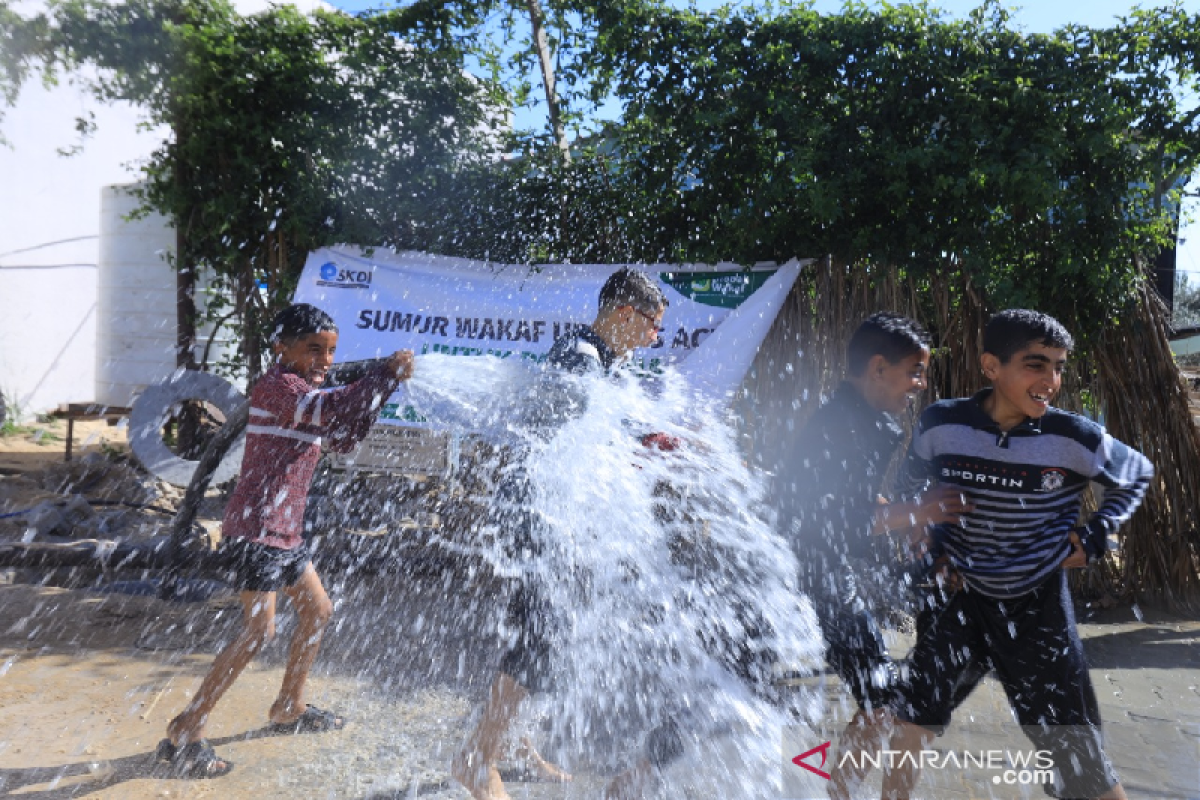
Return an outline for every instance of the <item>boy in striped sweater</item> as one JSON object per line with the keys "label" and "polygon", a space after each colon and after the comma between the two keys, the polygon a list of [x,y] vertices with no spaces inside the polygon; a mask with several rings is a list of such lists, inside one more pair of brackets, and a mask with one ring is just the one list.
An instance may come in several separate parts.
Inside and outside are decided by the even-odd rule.
{"label": "boy in striped sweater", "polygon": [[[1082,567],[1104,555],[1109,537],[1138,507],[1154,472],[1144,455],[1113,438],[1095,421],[1050,407],[1074,340],[1061,324],[1043,313],[1012,309],[995,315],[986,326],[980,366],[993,385],[972,397],[935,403],[922,414],[905,469],[912,485],[934,481],[959,489],[973,506],[956,522],[933,528],[934,547],[962,579],[962,586],[920,635],[910,658],[910,674],[899,688],[894,711],[899,723],[891,749],[910,753],[948,725],[959,678],[979,663],[992,665],[1023,730],[1039,751],[1051,753],[1056,773],[1054,792],[1058,797],[1120,799],[1126,796],[1102,748],[1098,707],[1073,614],[1064,570]],[[885,777],[884,797],[908,798],[915,776],[910,758]],[[1103,501],[1096,512],[1080,524],[1081,496],[1093,480],[1104,488]]]}
{"label": "boy in striped sweater", "polygon": [[332,363],[339,333],[333,319],[315,306],[297,303],[283,310],[275,319],[273,348],[278,360],[253,387],[241,475],[224,513],[222,550],[228,559],[243,606],[244,629],[219,653],[191,703],[170,722],[155,756],[178,777],[211,778],[229,773],[234,763],[216,755],[203,733],[211,711],[258,651],[274,636],[277,592],[282,591],[298,613],[280,692],[269,711],[269,730],[276,733],[321,732],[343,728],[343,718],[304,703],[305,684],[333,608],[313,565],[301,530],[309,487],[324,441],[334,450],[347,453],[366,435],[382,403],[413,370],[413,352],[397,351],[387,361],[350,385],[319,392]]}

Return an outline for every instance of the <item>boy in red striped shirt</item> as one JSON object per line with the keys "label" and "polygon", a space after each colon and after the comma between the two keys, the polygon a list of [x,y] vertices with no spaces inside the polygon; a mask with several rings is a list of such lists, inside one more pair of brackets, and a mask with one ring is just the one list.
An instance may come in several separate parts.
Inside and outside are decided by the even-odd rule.
{"label": "boy in red striped shirt", "polygon": [[205,723],[216,704],[256,654],[275,634],[276,593],[282,591],[293,604],[299,618],[289,649],[281,690],[269,711],[270,728],[279,733],[317,732],[341,729],[343,718],[304,703],[304,687],[333,608],[313,565],[301,530],[310,481],[320,456],[322,441],[338,452],[348,452],[366,435],[383,401],[413,372],[413,352],[402,349],[353,384],[322,392],[318,390],[332,364],[338,337],[336,323],[318,307],[297,303],[280,312],[275,321],[273,340],[277,361],[256,384],[250,398],[251,407],[241,474],[224,516],[222,549],[229,559],[242,602],[245,629],[219,653],[191,703],[171,721],[155,756],[180,777],[207,778],[228,774],[234,763],[218,756],[204,736]]}

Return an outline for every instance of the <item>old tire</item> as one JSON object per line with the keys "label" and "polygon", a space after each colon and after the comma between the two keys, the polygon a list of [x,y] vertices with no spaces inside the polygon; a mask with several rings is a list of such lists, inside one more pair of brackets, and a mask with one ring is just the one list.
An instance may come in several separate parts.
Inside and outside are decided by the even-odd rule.
{"label": "old tire", "polygon": [[[150,473],[175,486],[188,487],[199,461],[181,458],[168,448],[162,438],[162,430],[173,407],[185,401],[201,401],[213,404],[228,420],[245,401],[244,395],[226,380],[210,373],[179,369],[168,380],[147,387],[132,405],[128,434],[132,452]],[[213,474],[212,483],[220,484],[238,475],[245,445],[244,432],[230,448]]]}

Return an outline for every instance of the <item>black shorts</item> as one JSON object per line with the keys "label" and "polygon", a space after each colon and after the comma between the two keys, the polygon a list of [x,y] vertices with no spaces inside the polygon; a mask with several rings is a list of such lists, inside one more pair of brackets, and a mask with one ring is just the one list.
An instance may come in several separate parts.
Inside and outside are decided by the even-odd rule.
{"label": "black shorts", "polygon": [[257,592],[273,592],[296,584],[311,562],[311,555],[306,542],[293,549],[284,549],[239,538],[225,540],[221,543],[220,550],[225,567],[231,575],[231,582],[235,589]]}
{"label": "black shorts", "polygon": [[[961,670],[953,691],[951,701],[944,711],[944,718],[940,724],[926,726],[939,730],[943,729],[949,724],[953,711],[957,709],[983,680],[993,668],[985,655],[981,653],[976,658],[964,659]],[[934,625],[945,607],[954,596],[954,592],[946,591],[939,587],[922,589],[915,624],[917,640],[926,635],[926,630]]]}
{"label": "black shorts", "polygon": [[1099,709],[1077,630],[1064,572],[1060,570],[1037,589],[1015,598],[995,599],[970,590],[958,591],[921,632],[910,658],[908,677],[897,686],[894,711],[902,719],[940,733],[948,722],[954,706],[961,701],[962,678],[985,663],[993,667],[1021,727],[1038,749],[1051,751],[1059,775],[1055,788],[1059,797],[1098,797],[1118,782],[1115,773],[1102,748]]}
{"label": "black shorts", "polygon": [[517,637],[501,657],[499,670],[509,676],[531,693],[547,692],[554,687],[551,678],[551,640],[557,627],[550,609],[536,585],[530,582],[523,582],[515,587],[509,601],[506,617],[506,625],[515,631]]}
{"label": "black shorts", "polygon": [[[551,641],[560,626],[542,592],[539,576],[532,574],[519,579],[510,596],[506,614],[506,625],[515,632],[516,638],[502,656],[499,669],[533,694],[551,690]],[[498,484],[491,519],[504,533],[503,545],[507,559],[516,564],[536,564],[543,554],[543,541],[546,534],[544,523],[532,507],[533,489],[526,469],[522,463],[511,469]]]}

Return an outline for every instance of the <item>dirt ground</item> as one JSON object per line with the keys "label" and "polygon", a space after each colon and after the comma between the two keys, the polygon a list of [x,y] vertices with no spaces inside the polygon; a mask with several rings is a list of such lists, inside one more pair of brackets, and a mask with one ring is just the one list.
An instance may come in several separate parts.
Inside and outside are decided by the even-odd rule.
{"label": "dirt ground", "polygon": [[[175,604],[144,596],[37,585],[33,570],[0,569],[0,796],[136,798],[290,796],[366,796],[373,780],[381,792],[401,778],[411,783],[413,775],[363,767],[382,766],[373,748],[386,747],[379,732],[392,730],[411,713],[407,704],[438,710],[442,728],[463,717],[469,707],[466,699],[432,689],[398,702],[382,702],[377,691],[367,692],[375,677],[334,670],[314,678],[311,701],[347,713],[355,722],[350,731],[319,737],[261,737],[266,711],[282,676],[283,648],[277,643],[249,669],[221,705],[209,732],[221,752],[242,767],[220,782],[187,783],[156,775],[151,755],[169,718],[185,704],[241,611],[235,597],[225,592],[203,603]],[[73,462],[65,462],[66,420],[32,422],[0,439],[0,540],[14,541],[26,534],[28,516],[17,513],[43,502],[58,503],[74,490],[99,488],[91,477],[121,462],[128,450],[124,427],[88,419],[74,423]],[[99,492],[116,501],[150,502],[173,510],[179,492],[147,480],[150,491],[134,498],[128,485]],[[166,515],[97,506],[101,514],[117,514],[127,534],[132,515],[154,536],[169,519]],[[436,721],[430,730],[414,724],[394,744],[395,752],[424,748],[440,738]],[[76,583],[107,583],[115,577],[76,575]],[[323,766],[319,753],[335,751],[344,756]],[[359,759],[345,755],[345,740],[352,739]],[[123,582],[131,591],[151,591],[134,580]],[[430,751],[428,768],[444,766]],[[70,539],[71,530],[56,530],[57,539]],[[305,777],[318,768],[321,780]],[[284,640],[289,616],[282,619]],[[61,572],[53,582],[66,583]]]}
{"label": "dirt ground", "polygon": [[[378,798],[409,795],[414,786],[421,797],[464,798],[468,795],[445,781],[449,754],[461,741],[469,713],[492,666],[489,660],[495,641],[462,639],[437,608],[427,608],[424,618],[431,628],[389,625],[387,580],[339,592],[339,624],[330,632],[310,688],[309,702],[344,713],[350,722],[344,731],[322,735],[271,736],[265,731],[266,711],[280,683],[290,618],[284,615],[279,638],[245,672],[216,710],[207,734],[220,753],[237,765],[230,775],[213,781],[176,781],[156,770],[151,755],[169,719],[186,704],[239,613],[232,596],[197,604],[171,604],[151,598],[23,585],[0,587],[0,796],[48,798],[268,798],[281,797]],[[435,651],[428,641],[447,636]],[[405,605],[415,610],[412,594]]]}
{"label": "dirt ground", "polygon": [[[220,754],[236,763],[232,774],[215,781],[183,781],[162,774],[151,757],[169,719],[186,705],[222,644],[232,635],[241,611],[235,596],[224,587],[206,601],[180,603],[158,600],[144,576],[0,568],[0,797],[148,799],[153,798],[382,798],[414,796],[462,800],[469,795],[448,780],[447,765],[495,672],[501,646],[495,637],[496,615],[506,604],[500,589],[470,566],[447,564],[432,572],[426,564],[412,573],[338,573],[324,577],[337,611],[310,684],[309,702],[347,716],[346,730],[322,735],[272,736],[265,730],[267,710],[280,684],[293,617],[283,603],[277,638],[246,671],[217,708],[207,734]],[[55,419],[0,438],[0,542],[30,539],[26,510],[43,502],[62,508],[64,499],[79,491],[96,507],[94,517],[69,522],[40,540],[64,542],[84,536],[164,534],[169,514],[128,506],[146,504],[170,512],[183,493],[134,471],[122,454],[127,451],[124,429],[98,421],[76,422],[73,461],[64,463],[66,422]],[[200,524],[219,528],[221,497],[211,496],[201,508]],[[527,783],[521,797],[564,797],[562,787]],[[581,777],[565,796],[596,796],[601,779]]]}
{"label": "dirt ground", "polygon": [[[278,639],[250,666],[216,710],[207,733],[220,753],[237,764],[230,775],[212,781],[179,781],[157,771],[151,756],[168,720],[185,705],[218,648],[232,632],[237,609],[228,595],[202,603],[174,604],[148,597],[18,584],[0,585],[0,798],[147,800],[154,798],[270,799],[315,798],[469,800],[467,793],[448,780],[447,768],[493,675],[501,645],[494,636],[494,611],[504,606],[494,586],[464,571],[440,576],[373,575],[348,578],[331,584],[337,610],[310,685],[310,702],[341,712],[350,720],[343,732],[273,737],[264,729],[267,709],[278,688],[291,617],[284,614]],[[1193,800],[1200,795],[1196,766],[1200,751],[1200,623],[1149,614],[1138,620],[1128,609],[1081,624],[1115,764],[1134,798]],[[942,746],[964,750],[1023,741],[1011,722],[1003,692],[990,678],[971,696]],[[513,797],[527,800],[599,799],[607,778],[580,764],[567,764],[577,775],[572,785],[510,782]],[[815,676],[798,681],[797,689],[824,695],[826,712],[819,736],[835,738],[852,708],[835,678]],[[931,773],[922,797],[940,800],[1009,799],[1027,795],[997,793],[964,788],[964,778]],[[522,730],[537,737],[536,720],[527,719]],[[716,800],[738,800],[736,792],[708,795]],[[912,641],[896,641],[895,653],[901,655]]]}
{"label": "dirt ground", "polygon": [[[21,432],[0,437],[0,476],[27,473],[43,469],[48,465],[64,460],[68,422],[64,418],[54,417],[42,422],[31,422],[21,426]],[[80,458],[90,453],[128,452],[125,425],[110,425],[104,420],[79,420],[74,423],[72,441],[72,458]]]}

